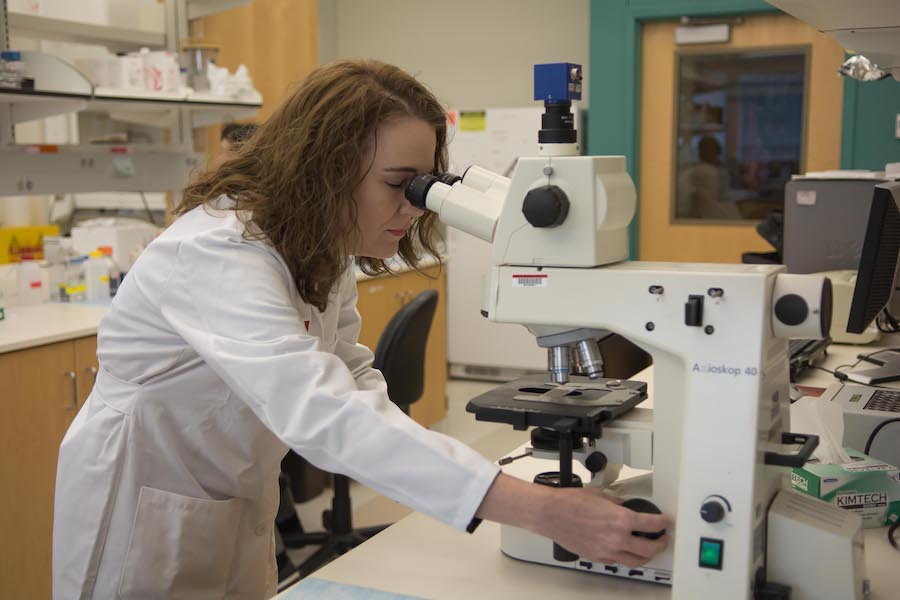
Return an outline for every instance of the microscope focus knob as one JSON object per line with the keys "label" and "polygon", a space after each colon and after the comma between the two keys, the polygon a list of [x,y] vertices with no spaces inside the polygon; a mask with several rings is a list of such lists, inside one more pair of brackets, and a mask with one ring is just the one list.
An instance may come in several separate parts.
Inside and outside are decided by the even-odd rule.
{"label": "microscope focus knob", "polygon": [[723,520],[728,510],[728,508],[722,500],[716,499],[709,499],[701,506],[700,513],[702,519],[709,523],[717,523]]}
{"label": "microscope focus knob", "polygon": [[[636,512],[654,514],[662,514],[662,511],[652,502],[646,499],[638,497],[634,497],[625,500],[622,504],[623,507]],[[661,537],[666,534],[666,529],[654,532],[634,531],[630,532],[635,536],[653,540]]]}
{"label": "microscope focus knob", "polygon": [[595,451],[589,454],[585,460],[585,467],[592,473],[597,473],[602,471],[607,467],[608,460],[605,454],[599,451]]}
{"label": "microscope focus knob", "polygon": [[526,195],[522,207],[522,211],[528,222],[533,226],[539,228],[555,227],[563,223],[568,215],[569,207],[569,201],[564,191],[555,185],[547,185],[532,189]]}

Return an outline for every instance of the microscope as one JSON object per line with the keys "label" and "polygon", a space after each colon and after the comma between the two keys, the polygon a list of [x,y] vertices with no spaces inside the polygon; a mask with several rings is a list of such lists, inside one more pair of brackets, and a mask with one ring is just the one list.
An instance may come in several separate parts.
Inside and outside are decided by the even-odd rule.
{"label": "microscope", "polygon": [[[633,510],[665,513],[674,519],[669,549],[639,569],[586,561],[545,537],[504,525],[500,549],[513,558],[566,568],[669,585],[676,600],[719,599],[862,599],[868,592],[860,517],[790,490],[784,483],[786,468],[803,464],[817,445],[816,436],[789,432],[788,339],[826,337],[831,320],[831,283],[824,276],[787,274],[782,266],[628,262],[628,227],[636,210],[636,192],[623,156],[580,156],[571,112],[572,100],[581,100],[581,65],[567,63],[535,65],[535,98],[546,105],[539,137],[540,156],[520,159],[510,179],[473,165],[461,176],[446,174],[417,176],[405,192],[412,204],[437,213],[442,221],[492,244],[492,266],[484,287],[482,316],[495,322],[523,324],[548,351],[548,373],[510,382],[472,400],[467,408],[479,420],[508,423],[517,429],[533,428],[527,459],[548,466],[534,481],[560,487],[593,485],[619,497]],[[648,352],[653,359],[654,407],[642,408],[648,389],[643,382],[604,378],[597,340],[615,331]],[[645,470],[643,475],[616,480],[622,465]],[[664,532],[634,532],[651,538]]]}

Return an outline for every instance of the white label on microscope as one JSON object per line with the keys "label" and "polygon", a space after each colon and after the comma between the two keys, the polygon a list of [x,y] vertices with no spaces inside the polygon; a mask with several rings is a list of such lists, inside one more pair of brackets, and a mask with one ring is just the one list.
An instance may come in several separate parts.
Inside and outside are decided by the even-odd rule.
{"label": "white label on microscope", "polygon": [[796,204],[803,206],[812,206],[816,204],[816,190],[798,190],[796,196]]}
{"label": "white label on microscope", "polygon": [[512,282],[514,287],[547,287],[549,283],[549,278],[548,274],[534,273],[530,274],[512,274]]}

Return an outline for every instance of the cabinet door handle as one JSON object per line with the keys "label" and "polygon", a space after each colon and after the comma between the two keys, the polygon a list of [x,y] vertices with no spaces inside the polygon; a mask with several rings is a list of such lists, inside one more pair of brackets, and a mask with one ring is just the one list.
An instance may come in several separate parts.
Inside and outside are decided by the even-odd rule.
{"label": "cabinet door handle", "polygon": [[77,378],[77,374],[72,371],[67,371],[63,374],[71,379],[72,385],[72,404],[66,407],[66,410],[78,410],[77,398],[78,400]]}
{"label": "cabinet door handle", "polygon": [[98,373],[98,369],[94,366],[90,366],[84,370],[90,373],[91,373],[93,380],[92,379],[94,386],[96,383],[96,381]]}

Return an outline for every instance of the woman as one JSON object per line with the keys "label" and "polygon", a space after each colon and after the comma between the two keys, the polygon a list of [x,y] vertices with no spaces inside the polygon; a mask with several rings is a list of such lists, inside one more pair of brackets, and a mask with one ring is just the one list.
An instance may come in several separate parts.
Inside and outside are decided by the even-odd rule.
{"label": "woman", "polygon": [[340,472],[396,500],[465,531],[484,518],[531,529],[588,558],[638,565],[664,549],[667,542],[631,536],[633,530],[657,531],[666,527],[666,517],[633,513],[598,493],[577,489],[555,490],[498,474],[498,468],[461,443],[419,427],[390,402],[382,375],[371,367],[372,352],[357,343],[360,324],[352,258],[369,274],[386,271],[385,259],[396,255],[415,266],[420,249],[433,255],[435,220],[407,203],[403,189],[414,175],[443,169],[446,161],[446,118],[438,102],[420,83],[399,69],[376,61],[333,62],[313,72],[264,125],[229,159],[188,187],[176,212],[182,216],[146,249],[129,273],[98,333],[99,374],[92,394],[67,433],[60,450],[54,528],[54,595],[58,597],[266,598],[275,592],[273,522],[278,504],[277,478],[281,459],[290,447],[324,470]]}

